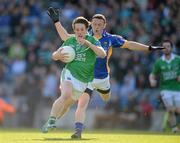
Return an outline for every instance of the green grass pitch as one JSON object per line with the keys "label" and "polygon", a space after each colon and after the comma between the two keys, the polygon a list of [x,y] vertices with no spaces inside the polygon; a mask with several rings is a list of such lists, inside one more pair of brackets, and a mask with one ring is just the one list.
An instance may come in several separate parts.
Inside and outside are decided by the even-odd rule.
{"label": "green grass pitch", "polygon": [[172,134],[155,133],[128,131],[122,131],[114,130],[116,131],[106,130],[101,130],[85,131],[82,136],[82,140],[72,140],[70,137],[72,133],[72,131],[63,130],[59,130],[51,132],[46,134],[42,134],[41,132],[37,130],[23,129],[0,129],[0,143],[75,143],[79,142],[84,143],[180,143],[180,134],[176,135]]}

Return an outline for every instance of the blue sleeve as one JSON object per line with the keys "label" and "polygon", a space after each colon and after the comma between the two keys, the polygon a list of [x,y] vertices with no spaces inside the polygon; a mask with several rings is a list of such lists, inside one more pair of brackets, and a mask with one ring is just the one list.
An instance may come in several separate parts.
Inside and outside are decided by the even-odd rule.
{"label": "blue sleeve", "polygon": [[96,41],[94,45],[101,47],[102,47],[100,41]]}
{"label": "blue sleeve", "polygon": [[124,45],[126,41],[124,38],[118,35],[112,35],[111,40],[112,38],[112,47],[114,48],[118,48]]}

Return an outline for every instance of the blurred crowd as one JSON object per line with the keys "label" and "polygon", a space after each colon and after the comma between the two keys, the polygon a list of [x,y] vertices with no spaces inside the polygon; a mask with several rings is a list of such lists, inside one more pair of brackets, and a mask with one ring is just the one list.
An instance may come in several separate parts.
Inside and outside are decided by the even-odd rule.
{"label": "blurred crowd", "polygon": [[[60,46],[62,42],[58,36],[52,23],[46,12],[47,8],[51,6],[61,9],[60,19],[62,23],[69,32],[72,32],[71,23],[74,18],[81,15],[90,20],[95,13],[100,13],[105,15],[107,19],[107,31],[113,34],[118,34],[126,39],[135,41],[150,45],[160,45],[163,39],[168,38],[174,43],[174,52],[180,55],[180,9],[180,1],[176,0],[109,0],[59,0],[45,1],[41,0],[37,1],[33,0],[1,0],[0,3],[0,98],[10,104],[14,105],[17,113],[26,115],[30,114],[30,118],[28,123],[32,121],[36,110],[40,101],[43,100],[47,104],[58,96],[59,92],[59,75],[64,64],[59,62],[53,62],[51,58],[52,52]],[[159,92],[153,92],[149,90],[148,75],[156,58],[162,54],[158,52],[149,53],[135,52],[123,49],[115,49],[110,61],[112,84],[112,97],[110,103],[118,103],[113,105],[118,105],[113,107],[117,111],[128,111],[132,109],[131,105],[141,107],[141,111],[145,113],[150,112],[157,107],[156,96]],[[90,103],[90,107],[101,107],[110,108],[101,101],[98,96],[94,96]]]}

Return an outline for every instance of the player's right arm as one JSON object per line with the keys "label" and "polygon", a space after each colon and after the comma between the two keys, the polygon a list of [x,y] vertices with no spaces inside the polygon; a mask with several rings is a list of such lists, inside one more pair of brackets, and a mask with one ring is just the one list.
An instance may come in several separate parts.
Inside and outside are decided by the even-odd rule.
{"label": "player's right arm", "polygon": [[67,57],[68,59],[67,53],[61,53],[62,49],[58,48],[60,49],[57,49],[54,53],[53,51],[52,58],[55,62],[56,61],[59,60],[63,62],[67,61],[66,60]]}
{"label": "player's right arm", "polygon": [[157,82],[156,77],[152,72],[149,77],[150,85],[152,87],[156,87],[157,86]]}
{"label": "player's right arm", "polygon": [[149,76],[149,80],[151,88],[152,87],[156,87],[157,85],[157,81],[156,77],[160,72],[160,68],[158,62],[158,60],[157,60],[154,65],[153,68],[153,69],[150,75]]}
{"label": "player's right arm", "polygon": [[60,21],[59,20],[59,10],[52,7],[49,7],[47,12],[50,17],[54,23],[56,29],[58,33],[58,34],[63,41],[65,41],[72,36],[73,36],[73,34],[69,34],[66,30],[62,25]]}
{"label": "player's right arm", "polygon": [[75,34],[71,34],[67,33],[66,29],[64,28],[60,22],[61,21],[59,21],[55,23],[56,31],[57,29],[58,34],[63,41],[65,41],[69,38],[73,36]]}

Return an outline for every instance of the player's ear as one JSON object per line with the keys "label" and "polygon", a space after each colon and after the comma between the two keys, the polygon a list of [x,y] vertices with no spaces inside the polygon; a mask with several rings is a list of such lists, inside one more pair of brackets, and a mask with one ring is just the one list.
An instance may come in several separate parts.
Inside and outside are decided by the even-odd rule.
{"label": "player's ear", "polygon": [[104,30],[106,27],[106,23],[104,23],[104,28],[103,26]]}

